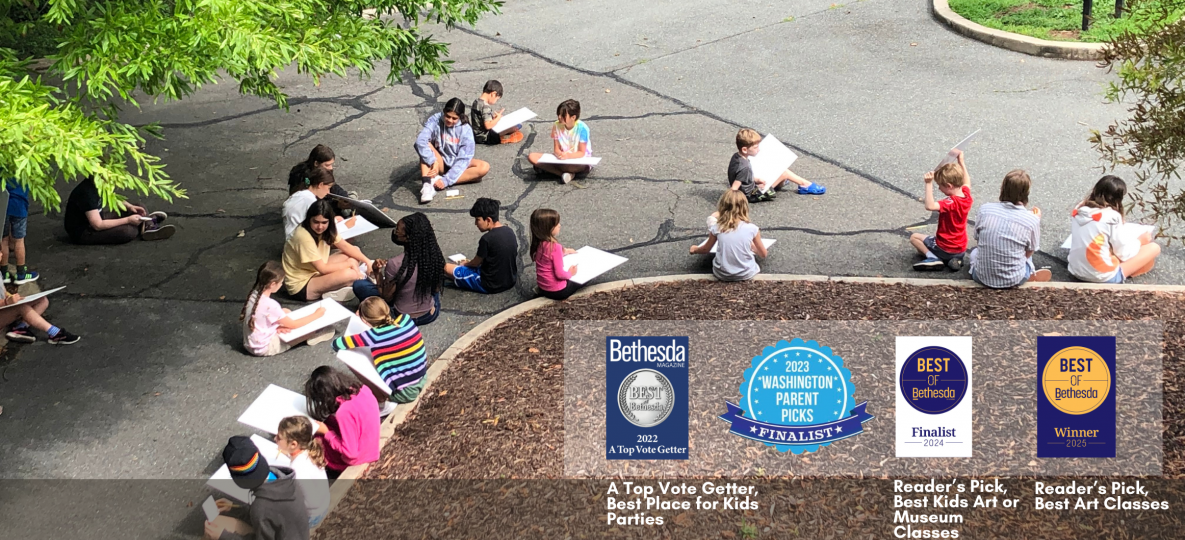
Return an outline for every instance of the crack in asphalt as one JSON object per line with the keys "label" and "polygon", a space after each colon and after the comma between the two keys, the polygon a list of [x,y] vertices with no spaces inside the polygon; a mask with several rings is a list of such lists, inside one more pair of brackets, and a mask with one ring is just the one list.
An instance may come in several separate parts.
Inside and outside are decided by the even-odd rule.
{"label": "crack in asphalt", "polygon": [[[694,107],[686,102],[625,78],[613,72],[600,72],[578,67],[549,57],[532,49],[489,36],[473,29],[458,27],[455,30],[493,42],[524,53],[549,64],[592,77],[611,79],[617,83],[646,93],[685,108],[691,113],[698,114],[738,129],[748,127],[715,113]],[[810,151],[799,146],[787,143],[783,139],[783,144],[802,155],[806,155],[836,167],[844,171],[860,177],[879,186],[909,198],[916,199],[915,195],[875,175],[847,165],[827,156]]]}

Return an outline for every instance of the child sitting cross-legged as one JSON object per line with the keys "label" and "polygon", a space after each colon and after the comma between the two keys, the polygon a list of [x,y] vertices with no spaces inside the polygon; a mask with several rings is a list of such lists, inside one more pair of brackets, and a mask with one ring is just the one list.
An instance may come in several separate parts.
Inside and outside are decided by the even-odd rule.
{"label": "child sitting cross-legged", "polygon": [[[952,270],[961,269],[967,242],[966,227],[969,211],[973,203],[970,187],[970,179],[965,164],[963,151],[958,151],[956,163],[947,163],[924,175],[925,189],[925,197],[924,202],[926,210],[939,212],[937,232],[932,236],[916,233],[911,235],[910,241],[913,246],[925,259],[912,265],[915,270],[935,270],[946,266]],[[935,184],[947,198],[936,202],[932,189]]]}
{"label": "child sitting cross-legged", "polygon": [[755,257],[765,258],[768,254],[760,235],[758,227],[749,221],[748,201],[741,191],[729,190],[723,193],[718,202],[717,211],[709,219],[709,238],[704,244],[691,246],[689,252],[693,254],[710,254],[713,246],[717,246],[717,253],[713,261],[713,274],[721,281],[744,281],[752,279],[761,271]]}
{"label": "child sitting cross-legged", "polygon": [[1123,200],[1126,194],[1126,183],[1116,176],[1106,175],[1099,180],[1085,200],[1071,214],[1071,246],[1068,258],[1068,271],[1079,279],[1088,282],[1122,284],[1125,279],[1141,275],[1151,271],[1161,250],[1150,234],[1124,221]]}
{"label": "child sitting cross-legged", "polygon": [[332,328],[327,328],[290,343],[283,341],[281,335],[306,325],[325,314],[325,307],[319,307],[306,317],[294,319],[289,316],[290,310],[284,309],[270,296],[283,286],[285,275],[280,264],[274,261],[267,261],[257,270],[257,279],[240,315],[240,319],[243,323],[244,348],[253,355],[263,357],[277,355],[302,342],[306,342],[312,345],[332,338],[334,332]]}
{"label": "child sitting cross-legged", "polygon": [[362,302],[358,311],[359,318],[372,328],[361,333],[337,338],[332,344],[333,351],[363,347],[370,348],[375,369],[393,392],[388,402],[383,404],[382,417],[391,413],[396,403],[410,403],[418,397],[424,385],[427,368],[426,348],[422,335],[414,321],[407,314],[392,314],[388,305],[380,297],[370,297]]}
{"label": "child sitting cross-legged", "polygon": [[[557,121],[552,125],[551,136],[553,143],[553,155],[560,160],[583,158],[593,156],[588,125],[580,120],[581,109],[578,101],[570,99],[559,104],[557,108]],[[540,163],[544,153],[530,153],[527,158],[536,170],[550,173],[560,177],[562,183],[567,184],[573,179],[575,174],[583,174],[591,172],[592,167],[588,165]]]}
{"label": "child sitting cross-legged", "polygon": [[1050,281],[1052,272],[1047,269],[1036,269],[1031,257],[1039,248],[1041,211],[1035,207],[1030,210],[1025,206],[1028,202],[1031,180],[1026,172],[1018,169],[1008,173],[1003,180],[998,203],[985,203],[979,208],[975,230],[978,245],[968,253],[968,263],[971,277],[979,283],[991,288],[1009,288],[1018,286],[1027,281]]}

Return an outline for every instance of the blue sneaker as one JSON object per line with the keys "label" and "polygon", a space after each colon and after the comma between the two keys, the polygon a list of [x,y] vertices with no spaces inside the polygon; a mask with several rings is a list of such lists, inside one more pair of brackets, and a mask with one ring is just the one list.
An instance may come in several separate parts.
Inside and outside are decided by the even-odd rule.
{"label": "blue sneaker", "polygon": [[797,191],[799,195],[821,195],[826,193],[826,189],[816,183],[812,183],[808,186],[804,187],[799,187]]}
{"label": "blue sneaker", "polygon": [[11,282],[17,285],[21,285],[39,280],[39,274],[26,268],[23,269],[19,268]]}
{"label": "blue sneaker", "polygon": [[15,273],[9,272],[7,268],[2,269],[2,276],[0,276],[0,283],[7,284],[14,284],[15,278]]}
{"label": "blue sneaker", "polygon": [[945,263],[941,260],[935,257],[929,257],[914,264],[912,269],[922,271],[935,270],[945,267]]}

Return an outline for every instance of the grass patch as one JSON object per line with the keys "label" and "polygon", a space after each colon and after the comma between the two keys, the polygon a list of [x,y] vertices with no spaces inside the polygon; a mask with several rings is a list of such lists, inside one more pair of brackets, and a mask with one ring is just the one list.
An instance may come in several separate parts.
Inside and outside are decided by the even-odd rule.
{"label": "grass patch", "polygon": [[[1126,11],[1121,19],[1114,18],[1114,2],[1109,0],[1096,0],[1092,8],[1093,20],[1089,31],[1081,32],[1083,0],[949,0],[951,9],[963,17],[987,27],[1039,38],[1060,41],[1105,42],[1127,30],[1134,28],[1133,18]],[[1137,10],[1157,10],[1170,0],[1137,0]],[[1185,13],[1185,8],[1175,7],[1170,17],[1179,18]],[[1134,2],[1128,0],[1128,7]]]}

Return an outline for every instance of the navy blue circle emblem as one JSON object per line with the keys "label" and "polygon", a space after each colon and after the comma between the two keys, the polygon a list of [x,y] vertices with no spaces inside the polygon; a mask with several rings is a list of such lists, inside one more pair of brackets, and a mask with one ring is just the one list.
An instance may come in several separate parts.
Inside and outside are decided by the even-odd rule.
{"label": "navy blue circle emblem", "polygon": [[906,400],[915,410],[927,414],[939,414],[947,412],[957,406],[966,394],[968,377],[965,365],[959,357],[951,351],[943,347],[931,346],[915,351],[906,358],[900,373],[900,390]]}

